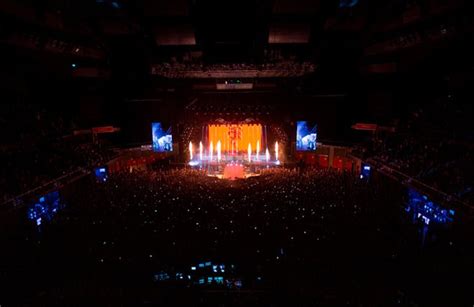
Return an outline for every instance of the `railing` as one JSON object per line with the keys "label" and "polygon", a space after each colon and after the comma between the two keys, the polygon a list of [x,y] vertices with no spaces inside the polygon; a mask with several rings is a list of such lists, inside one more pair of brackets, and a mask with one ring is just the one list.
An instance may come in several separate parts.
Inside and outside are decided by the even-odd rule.
{"label": "railing", "polygon": [[402,172],[387,165],[383,162],[376,159],[371,158],[363,162],[375,167],[379,171],[384,174],[400,182],[405,185],[410,186],[420,191],[429,195],[433,198],[449,203],[458,207],[466,209],[474,214],[474,206],[463,201],[457,197],[453,195],[448,194],[425,183]]}
{"label": "railing", "polygon": [[[49,181],[42,184],[36,187],[11,198],[0,205],[0,210],[10,209],[11,206],[16,207],[22,204],[21,200],[23,200],[29,196],[33,196],[42,193],[44,193],[53,189],[56,189],[67,184],[85,176],[91,174],[92,171],[86,167],[79,167],[74,170],[68,173]],[[106,164],[115,159],[120,155],[118,154],[102,164]]]}
{"label": "railing", "polygon": [[84,176],[90,174],[90,172],[84,168],[78,168],[66,174],[45,183],[32,189],[22,193],[21,194],[11,198],[0,205],[0,210],[10,209],[9,205],[15,207],[21,204],[21,200],[25,199],[26,197],[38,194],[53,189]]}

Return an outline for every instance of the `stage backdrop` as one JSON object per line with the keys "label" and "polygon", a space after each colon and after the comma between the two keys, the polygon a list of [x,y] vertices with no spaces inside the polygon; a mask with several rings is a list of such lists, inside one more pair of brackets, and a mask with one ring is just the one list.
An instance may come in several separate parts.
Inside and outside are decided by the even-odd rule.
{"label": "stage backdrop", "polygon": [[262,125],[258,124],[245,124],[239,125],[209,125],[208,128],[209,133],[208,138],[209,143],[212,141],[214,148],[215,148],[219,140],[221,143],[221,150],[223,153],[228,152],[234,152],[237,150],[246,153],[248,149],[248,144],[250,143],[252,147],[252,152],[255,152],[257,144],[257,140],[260,144],[260,153],[264,153],[262,139],[263,132],[262,129]]}

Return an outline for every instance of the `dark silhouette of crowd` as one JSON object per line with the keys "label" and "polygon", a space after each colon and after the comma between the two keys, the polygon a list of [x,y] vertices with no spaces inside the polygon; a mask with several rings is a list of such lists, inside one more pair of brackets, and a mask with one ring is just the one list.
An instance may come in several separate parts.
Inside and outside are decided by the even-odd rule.
{"label": "dark silhouette of crowd", "polygon": [[397,124],[395,132],[379,133],[372,143],[361,155],[367,158],[372,158],[415,178],[434,188],[471,204],[474,202],[474,158],[472,154],[473,145],[472,106],[459,98],[451,95],[446,95],[437,99],[427,106],[415,106],[409,116]]}
{"label": "dark silhouette of crowd", "polygon": [[[452,303],[454,292],[458,301],[465,302],[470,286],[459,280],[473,272],[468,252],[461,256],[457,254],[458,243],[445,234],[426,247],[420,248],[419,227],[404,220],[401,191],[373,181],[361,180],[349,173],[325,169],[271,169],[263,171],[260,176],[242,180],[228,181],[206,176],[206,172],[184,168],[155,171],[112,173],[106,182],[98,182],[92,178],[86,178],[62,190],[61,196],[64,207],[51,223],[36,226],[29,224],[14,238],[4,239],[3,261],[13,266],[0,277],[8,289],[22,290],[9,292],[10,296],[24,303],[55,303],[61,305],[97,303],[108,305],[133,304],[220,306],[358,305],[363,306],[421,305],[436,302]],[[191,272],[190,267],[204,261],[212,261],[236,267],[233,277],[242,280],[242,288],[237,290],[214,284],[200,285],[191,277],[182,282],[172,280],[177,272]],[[438,272],[431,267],[442,260],[450,269]],[[170,281],[158,282],[156,276],[172,276]],[[442,287],[443,291],[433,293],[432,288]]]}
{"label": "dark silhouette of crowd", "polygon": [[86,170],[109,161],[115,154],[99,144],[93,144],[91,135],[74,136],[73,132],[75,125],[71,119],[58,112],[45,109],[40,106],[27,103],[9,103],[2,106],[0,114],[0,136],[2,140],[0,147],[0,162],[2,166],[0,170],[0,205],[18,196],[31,190],[36,189],[55,180],[60,177],[81,169]]}
{"label": "dark silhouette of crowd", "polygon": [[78,143],[61,141],[48,144],[35,144],[27,148],[11,150],[0,152],[0,162],[2,165],[0,172],[0,203],[6,202],[24,193],[42,186],[70,173],[81,170],[87,170],[95,166],[101,165],[110,159],[113,155],[112,151],[105,150],[91,143]]}

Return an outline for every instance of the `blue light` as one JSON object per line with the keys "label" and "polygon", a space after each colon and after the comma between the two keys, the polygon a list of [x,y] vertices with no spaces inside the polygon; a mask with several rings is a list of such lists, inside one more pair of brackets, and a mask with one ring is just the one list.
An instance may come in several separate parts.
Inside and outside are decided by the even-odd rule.
{"label": "blue light", "polygon": [[107,168],[105,167],[98,167],[100,168],[96,168],[94,171],[96,178],[99,182],[106,182],[108,179],[108,175]]}
{"label": "blue light", "polygon": [[76,68],[77,65],[74,63],[72,63],[71,66],[72,68]]}
{"label": "blue light", "polygon": [[356,4],[357,6],[358,0],[340,0],[339,5],[340,8],[350,8],[355,6]]}
{"label": "blue light", "polygon": [[371,173],[371,166],[364,163],[362,166],[361,173],[359,177],[361,178],[359,179],[364,179],[369,180]]}
{"label": "blue light", "polygon": [[423,195],[416,191],[411,188],[408,193],[408,201],[407,208],[404,210],[411,213],[413,217],[413,221],[419,220],[428,225],[433,223],[440,224],[445,224],[453,222],[455,210],[448,210],[433,202],[425,195]]}
{"label": "blue light", "polygon": [[196,267],[194,266],[192,266],[191,269],[192,271],[196,271]]}
{"label": "blue light", "polygon": [[119,9],[121,6],[118,2],[114,1],[111,3],[111,4],[114,9]]}
{"label": "blue light", "polygon": [[162,281],[169,280],[170,278],[170,277],[167,273],[162,271],[163,272],[159,272],[159,273],[154,275],[155,282],[156,281]]}
{"label": "blue light", "polygon": [[51,221],[54,216],[59,210],[60,208],[59,193],[56,191],[45,195],[45,196],[41,197],[37,203],[33,203],[27,210],[27,215],[28,219],[35,223],[39,226],[45,221]]}
{"label": "blue light", "polygon": [[163,125],[159,122],[154,122],[156,123],[152,123],[152,147],[153,151],[158,152],[172,152],[173,150],[173,146],[172,127],[170,127],[166,130],[163,129]]}
{"label": "blue light", "polygon": [[315,151],[317,147],[317,126],[312,123],[305,121],[297,121],[296,124],[297,131],[296,140],[296,151]]}

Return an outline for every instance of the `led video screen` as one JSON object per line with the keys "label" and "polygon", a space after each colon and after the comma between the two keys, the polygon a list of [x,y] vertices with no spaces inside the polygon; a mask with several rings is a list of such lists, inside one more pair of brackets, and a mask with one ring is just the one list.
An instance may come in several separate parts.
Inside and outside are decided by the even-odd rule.
{"label": "led video screen", "polygon": [[256,150],[258,142],[263,149],[262,141],[263,139],[263,128],[261,124],[233,124],[231,125],[209,125],[208,127],[209,135],[208,133],[209,144],[211,141],[215,147],[218,142],[220,142],[222,147],[222,152],[233,152],[237,151],[246,152],[250,143],[252,150]]}
{"label": "led video screen", "polygon": [[317,146],[317,128],[316,124],[305,121],[298,121],[297,124],[296,148],[297,151],[315,151]]}
{"label": "led video screen", "polygon": [[173,141],[172,137],[171,126],[166,130],[164,128],[163,124],[159,122],[154,122],[156,123],[152,123],[152,145],[153,151],[158,152],[171,152],[173,149]]}

